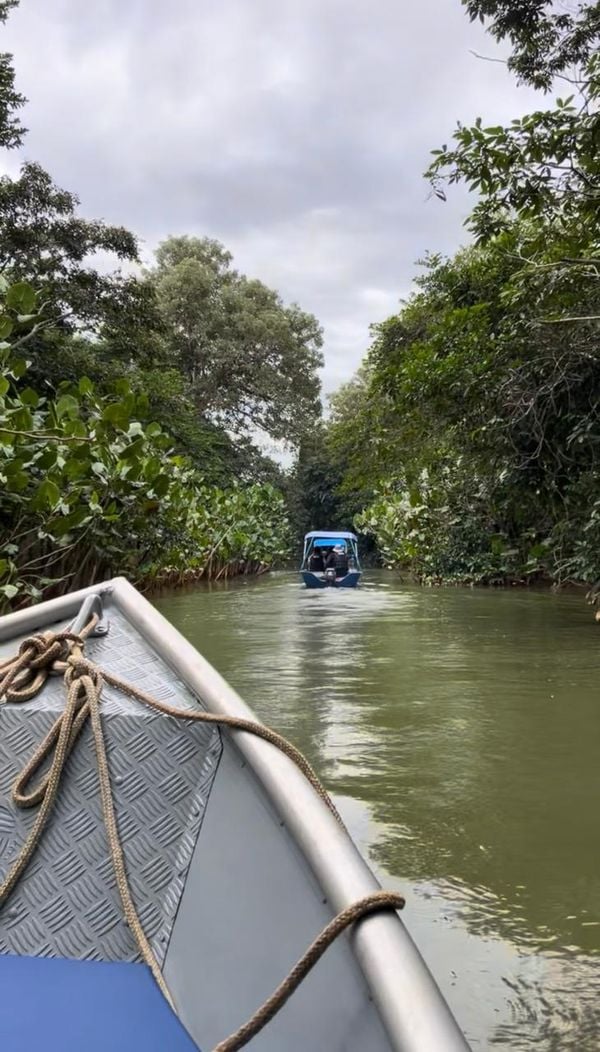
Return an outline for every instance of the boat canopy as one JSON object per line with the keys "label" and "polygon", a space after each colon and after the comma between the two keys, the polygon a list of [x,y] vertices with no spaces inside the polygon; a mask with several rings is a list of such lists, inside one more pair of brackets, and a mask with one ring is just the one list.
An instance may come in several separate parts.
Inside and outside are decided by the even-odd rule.
{"label": "boat canopy", "polygon": [[343,539],[350,540],[357,542],[357,536],[351,532],[345,531],[311,531],[305,535],[305,540],[314,539],[336,540]]}

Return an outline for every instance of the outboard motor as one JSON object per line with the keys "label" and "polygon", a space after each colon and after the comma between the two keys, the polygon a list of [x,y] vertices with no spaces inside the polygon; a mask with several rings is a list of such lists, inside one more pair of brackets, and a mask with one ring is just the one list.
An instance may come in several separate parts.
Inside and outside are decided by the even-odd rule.
{"label": "outboard motor", "polygon": [[336,582],[336,571],[334,567],[330,567],[325,570],[324,576],[326,585],[330,586],[334,586]]}

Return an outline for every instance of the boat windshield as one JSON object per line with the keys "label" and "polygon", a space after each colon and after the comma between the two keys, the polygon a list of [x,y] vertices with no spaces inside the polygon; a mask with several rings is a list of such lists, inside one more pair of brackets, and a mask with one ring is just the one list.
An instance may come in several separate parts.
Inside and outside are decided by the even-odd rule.
{"label": "boat windshield", "polygon": [[318,554],[324,559],[332,549],[343,549],[344,553],[350,558],[350,566],[359,569],[359,563],[357,546],[355,541],[350,538],[332,537],[322,536],[320,537],[307,537],[305,540],[305,547],[302,568],[308,568],[312,556]]}

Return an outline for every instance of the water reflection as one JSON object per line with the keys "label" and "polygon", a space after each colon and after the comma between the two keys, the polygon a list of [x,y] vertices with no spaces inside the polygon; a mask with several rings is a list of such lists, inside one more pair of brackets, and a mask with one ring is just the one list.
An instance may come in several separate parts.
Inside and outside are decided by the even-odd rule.
{"label": "water reflection", "polygon": [[[595,1007],[600,939],[599,764],[600,713],[597,684],[598,629],[579,597],[507,592],[414,589],[397,585],[390,576],[371,574],[361,590],[309,592],[285,575],[232,587],[165,597],[156,604],[228,678],[264,719],[292,738],[309,756],[334,794],[362,808],[365,845],[377,868],[414,886],[419,944],[429,946],[428,958],[477,1048],[496,1043],[527,1049],[538,1039],[544,1048],[593,1048],[592,1027],[600,1028],[600,1011]],[[451,978],[457,959],[470,970],[468,981]],[[456,946],[459,937],[468,941],[468,949]]]}

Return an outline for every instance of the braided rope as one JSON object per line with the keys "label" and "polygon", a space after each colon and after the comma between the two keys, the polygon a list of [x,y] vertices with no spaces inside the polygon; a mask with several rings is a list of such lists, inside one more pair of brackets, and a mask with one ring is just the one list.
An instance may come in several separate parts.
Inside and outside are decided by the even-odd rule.
{"label": "braided rope", "polygon": [[384,910],[395,910],[402,909],[405,903],[403,896],[395,893],[378,891],[355,902],[339,913],[321,932],[285,978],[271,995],[246,1023],[241,1026],[236,1032],[216,1046],[213,1052],[236,1052],[247,1044],[279,1011],[327,949],[344,930],[367,915]]}
{"label": "braided rope", "polygon": [[[21,807],[39,806],[35,821],[17,857],[0,887],[0,909],[14,889],[36,850],[57,796],[65,764],[87,720],[91,721],[104,822],[116,882],[125,918],[140,953],[169,1004],[174,1007],[172,998],[137,913],[131,892],[115,814],[100,703],[102,689],[105,682],[126,695],[171,717],[214,724],[251,733],[273,744],[296,764],[342,826],[342,821],[332,800],[303,754],[282,736],[262,724],[243,718],[176,708],[158,700],[135,686],[104,670],[83,656],[85,640],[98,620],[95,614],[83,631],[77,635],[69,632],[37,634],[24,640],[15,656],[0,662],[0,702],[19,703],[30,700],[42,689],[49,675],[62,673],[67,693],[65,707],[14,782],[12,793],[14,804]],[[272,994],[236,1032],[216,1046],[213,1052],[235,1052],[245,1046],[276,1014],[335,939],[348,927],[367,915],[378,911],[403,908],[405,899],[398,894],[380,891],[367,896],[343,910],[327,925]],[[28,790],[29,784],[49,756],[51,760],[48,772],[34,788]]]}

